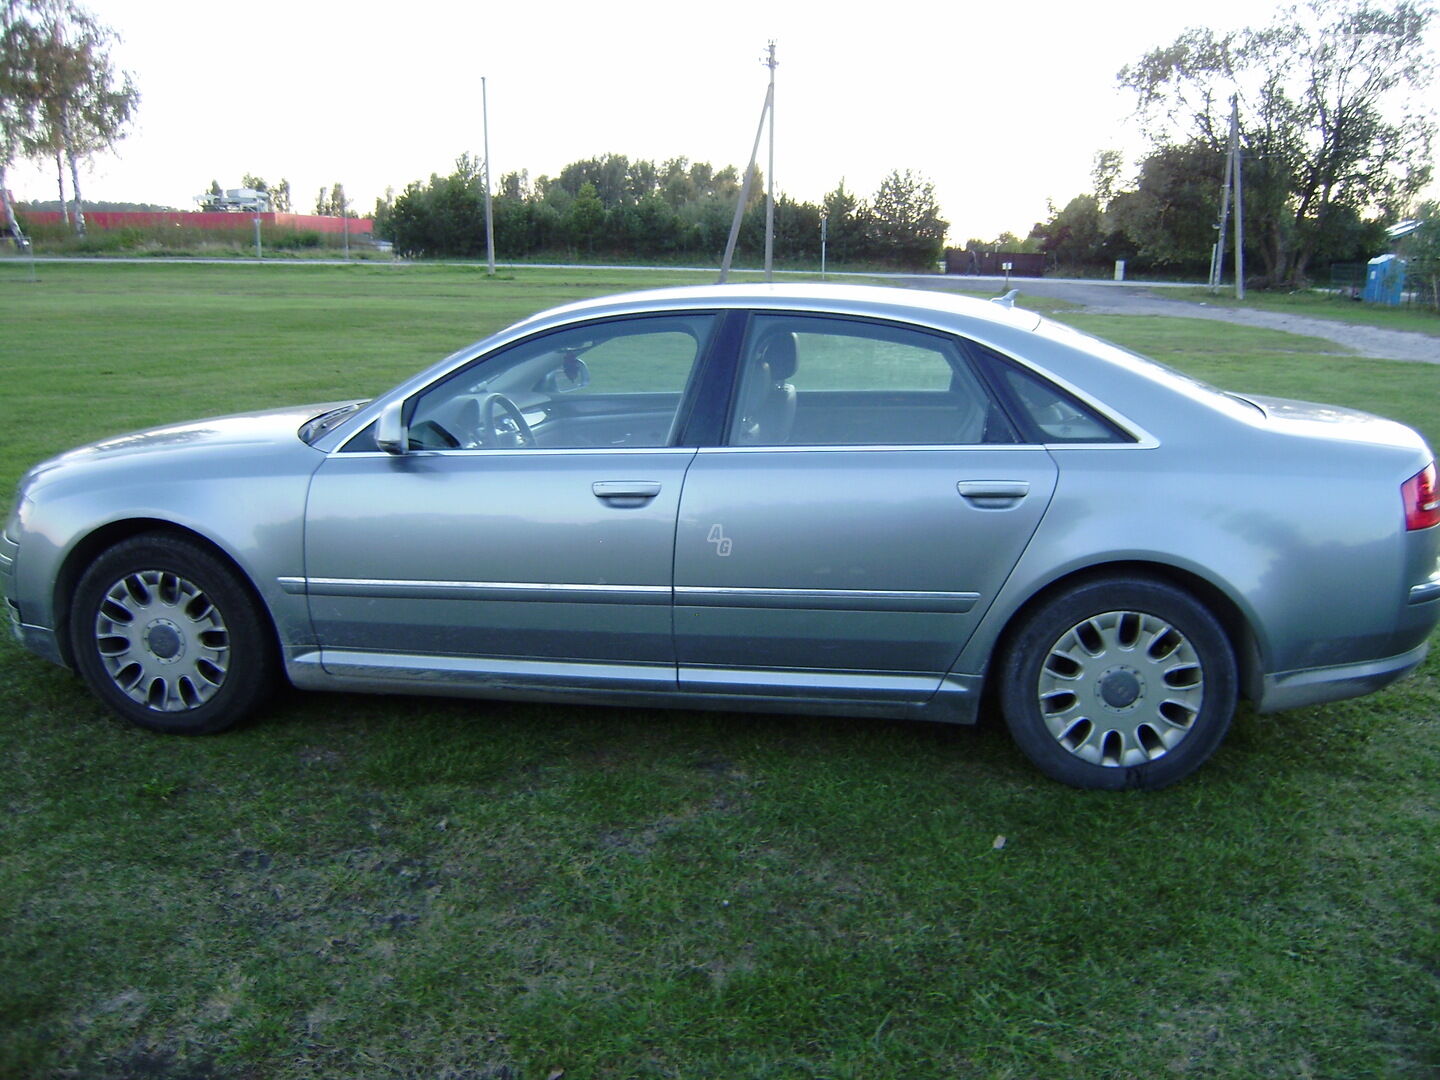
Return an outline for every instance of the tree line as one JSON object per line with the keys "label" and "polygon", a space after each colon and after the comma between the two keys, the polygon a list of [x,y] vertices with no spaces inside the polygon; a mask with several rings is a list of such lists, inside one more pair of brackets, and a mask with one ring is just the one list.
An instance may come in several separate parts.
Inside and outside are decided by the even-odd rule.
{"label": "tree line", "polygon": [[[80,189],[80,163],[89,156],[114,144],[124,133],[138,105],[139,94],[129,74],[116,68],[109,53],[116,35],[73,0],[0,0],[0,195],[6,226],[17,241],[23,238],[8,195],[7,170],[20,159],[55,162],[60,207],[79,234],[84,235],[85,225]],[[66,194],[66,172],[70,179],[70,196]]]}
{"label": "tree line", "polygon": [[1121,70],[1118,83],[1136,95],[1138,117],[1152,144],[1130,183],[1122,183],[1123,159],[1115,151],[1102,151],[1095,159],[1093,191],[1075,196],[1034,227],[1026,241],[1065,268],[1101,267],[1123,257],[1141,270],[1204,275],[1215,242],[1230,129],[1231,99],[1235,96],[1245,212],[1245,251],[1255,287],[1296,288],[1330,263],[1363,261],[1387,249],[1386,227],[1416,210],[1413,201],[1430,180],[1433,119],[1417,96],[1431,81],[1435,64],[1423,45],[1433,8],[1407,0],[1388,6],[1366,0],[1314,0],[1280,15],[1270,25],[1226,33],[1194,28]]}
{"label": "tree line", "polygon": [[[570,163],[556,175],[530,180],[527,170],[500,176],[491,204],[495,248],[503,257],[603,255],[660,259],[716,259],[724,249],[743,187],[739,170],[676,157],[661,164],[615,153]],[[948,223],[942,219],[931,182],[910,171],[893,170],[868,200],[863,200],[840,183],[817,204],[778,194],[774,206],[774,255],[779,260],[819,262],[823,219],[828,258],[837,262],[880,264],[904,268],[930,267],[941,255]],[[479,161],[462,154],[450,175],[412,182],[397,196],[391,192],[377,201],[374,215],[376,235],[393,243],[397,253],[410,257],[478,257],[485,253],[483,172]],[[737,246],[741,257],[757,258],[764,250],[766,193],[758,170],[750,186]]]}

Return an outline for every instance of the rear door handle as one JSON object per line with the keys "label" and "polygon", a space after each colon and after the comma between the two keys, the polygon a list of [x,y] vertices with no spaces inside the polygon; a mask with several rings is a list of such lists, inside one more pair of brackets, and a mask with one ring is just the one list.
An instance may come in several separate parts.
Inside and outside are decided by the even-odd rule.
{"label": "rear door handle", "polygon": [[957,489],[960,495],[968,501],[980,507],[998,509],[1014,504],[1028,495],[1031,485],[1026,481],[977,480],[957,482]]}
{"label": "rear door handle", "polygon": [[660,482],[642,481],[603,481],[592,483],[592,491],[598,498],[609,501],[637,503],[653,498],[662,490]]}

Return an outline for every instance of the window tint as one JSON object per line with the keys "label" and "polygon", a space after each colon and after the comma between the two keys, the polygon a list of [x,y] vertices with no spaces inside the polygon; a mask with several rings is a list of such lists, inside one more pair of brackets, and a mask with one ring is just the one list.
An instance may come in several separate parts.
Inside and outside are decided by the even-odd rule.
{"label": "window tint", "polygon": [[581,326],[527,340],[477,362],[418,395],[409,418],[410,445],[416,449],[655,447],[667,445],[686,388],[716,319],[711,314],[614,320]]}
{"label": "window tint", "polygon": [[[731,445],[821,445],[972,444],[996,439],[996,427],[1005,428],[999,413],[951,339],[905,328],[850,320],[807,316],[757,315],[752,320],[742,349],[739,393],[729,428]],[[1007,428],[997,441],[1010,441]]]}
{"label": "window tint", "polygon": [[1032,373],[1007,363],[999,363],[998,367],[1001,378],[1030,423],[1034,426],[1042,443],[1105,443],[1134,441],[1112,424],[1059,388]]}

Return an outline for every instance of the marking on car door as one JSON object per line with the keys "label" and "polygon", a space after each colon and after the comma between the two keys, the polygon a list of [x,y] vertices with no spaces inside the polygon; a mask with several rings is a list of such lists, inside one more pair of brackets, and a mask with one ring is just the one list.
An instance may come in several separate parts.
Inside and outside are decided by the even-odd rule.
{"label": "marking on car door", "polygon": [[728,557],[732,550],[732,539],[724,536],[722,525],[718,523],[712,525],[707,536],[707,542],[714,544],[716,548],[716,554],[720,557]]}

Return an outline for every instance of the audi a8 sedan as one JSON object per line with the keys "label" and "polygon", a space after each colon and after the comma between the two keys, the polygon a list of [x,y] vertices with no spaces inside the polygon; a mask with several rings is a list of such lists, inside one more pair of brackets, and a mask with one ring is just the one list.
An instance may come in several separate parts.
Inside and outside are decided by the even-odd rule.
{"label": "audi a8 sedan", "polygon": [[535,315],[454,354],[375,399],[226,416],[108,438],[38,465],[24,476],[0,545],[0,581],[16,636],[33,652],[75,670],[110,709],[146,729],[214,733],[254,713],[281,679],[307,689],[971,721],[996,707],[1020,749],[1048,776],[1084,788],[1162,787],[1188,774],[1213,754],[1243,697],[1264,712],[1370,693],[1415,668],[1440,614],[1440,509],[1433,452],[1411,428],[1344,408],[1222,392],[1127,351],[1008,305],[915,290],[809,285],[677,287],[575,303]]}

